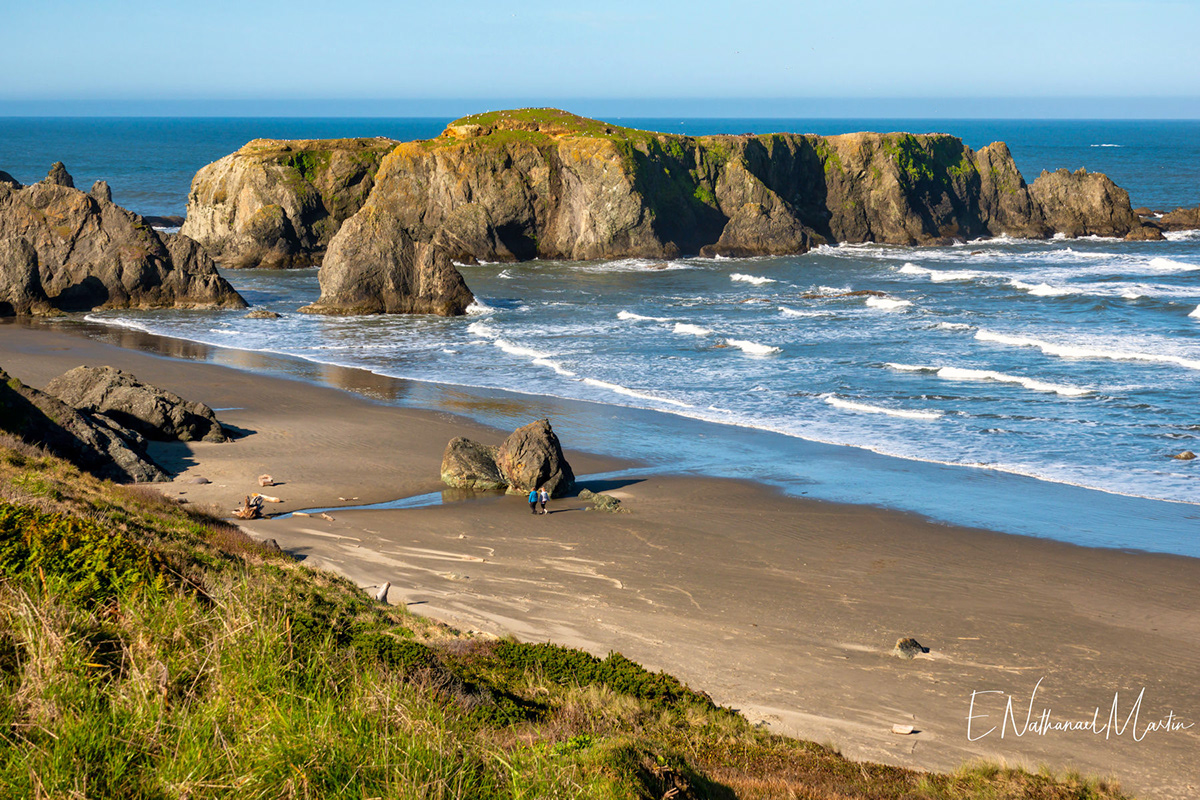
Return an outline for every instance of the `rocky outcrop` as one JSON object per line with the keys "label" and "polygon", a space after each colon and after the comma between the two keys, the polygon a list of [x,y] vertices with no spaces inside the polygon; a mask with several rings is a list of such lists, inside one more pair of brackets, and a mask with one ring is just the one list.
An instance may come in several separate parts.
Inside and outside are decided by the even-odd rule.
{"label": "rocky outcrop", "polygon": [[1179,208],[1174,211],[1165,213],[1152,220],[1152,224],[1165,231],[1200,230],[1200,206],[1192,208]]}
{"label": "rocky outcrop", "polygon": [[182,233],[202,243],[223,266],[277,268],[320,265],[325,248],[344,221],[360,209],[374,185],[374,176],[383,156],[397,144],[389,139],[373,138],[328,140],[254,140],[232,154],[202,168],[193,179]]}
{"label": "rocky outcrop", "polygon": [[574,483],[574,475],[563,454],[560,443],[550,424],[548,419],[541,419],[517,429],[500,446],[496,455],[496,465],[507,483],[509,493],[521,493],[544,487],[552,497],[560,497],[571,489]]}
{"label": "rocky outcrop", "polygon": [[358,215],[370,218],[370,225],[346,226],[334,239],[331,251],[353,237],[362,253],[371,247],[361,239],[402,230],[414,241],[443,244],[452,260],[514,261],[535,258],[576,260],[623,257],[667,258],[687,254],[746,256],[800,253],[821,241],[931,244],[981,236],[1124,235],[1139,227],[1124,193],[1103,175],[1051,175],[1035,191],[1024,182],[1007,147],[999,142],[974,152],[954,136],[863,133],[827,137],[791,134],[689,137],[632,130],[544,108],[477,115],[452,123],[438,139],[400,144],[381,163],[373,192]]}
{"label": "rocky outcrop", "polygon": [[436,243],[414,241],[404,230],[373,214],[358,214],[347,223],[331,245],[319,274],[321,292],[317,302],[299,309],[307,313],[335,314],[424,313],[452,316],[462,314],[474,299],[461,275],[450,262],[446,248]]}
{"label": "rocky outcrop", "polygon": [[185,236],[164,239],[139,216],[112,203],[105,186],[87,193],[72,188],[70,177],[59,162],[43,182],[26,187],[0,180],[0,315],[24,315],[109,308],[198,307],[245,307],[245,302],[219,274],[206,254]]}
{"label": "rocky outcrop", "polygon": [[79,411],[54,396],[25,385],[0,369],[0,429],[32,444],[36,444],[102,478],[125,482],[168,481],[169,477],[143,453],[144,441],[136,434],[104,416]]}
{"label": "rocky outcrop", "polygon": [[1063,168],[1054,172],[1043,171],[1030,188],[1030,193],[1041,209],[1043,217],[1050,228],[1071,238],[1085,236],[1123,237],[1141,226],[1141,222],[1133,212],[1127,192],[1101,173],[1089,173],[1082,168],[1073,173]]}
{"label": "rocky outcrop", "polygon": [[544,487],[553,498],[566,494],[574,486],[574,475],[562,451],[560,443],[548,420],[542,419],[517,429],[498,447],[485,445],[461,437],[451,440],[445,451],[441,469],[441,480],[451,487],[481,490],[504,489],[509,493],[521,494]]}
{"label": "rocky outcrop", "polygon": [[202,403],[186,401],[173,393],[141,382],[134,375],[112,367],[94,367],[80,366],[51,381],[45,390],[79,410],[94,414],[101,414],[149,439],[165,440],[223,442],[228,440],[211,408]]}
{"label": "rocky outcrop", "polygon": [[506,489],[508,485],[496,465],[497,447],[484,445],[462,437],[457,437],[449,442],[444,453],[441,469],[441,480],[450,487],[485,491]]}

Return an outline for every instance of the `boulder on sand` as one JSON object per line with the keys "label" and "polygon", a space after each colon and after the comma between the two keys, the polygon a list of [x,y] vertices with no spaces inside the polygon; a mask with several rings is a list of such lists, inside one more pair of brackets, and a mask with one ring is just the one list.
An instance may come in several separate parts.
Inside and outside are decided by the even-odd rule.
{"label": "boulder on sand", "polygon": [[462,437],[457,437],[449,442],[444,453],[441,469],[441,480],[452,488],[480,490],[506,489],[507,485],[496,464],[497,447],[484,445]]}
{"label": "boulder on sand", "polygon": [[224,442],[227,438],[210,407],[202,403],[186,401],[171,392],[143,383],[131,374],[111,367],[94,367],[80,366],[55,379],[47,385],[47,391],[70,405],[87,412],[102,414],[150,439],[165,440]]}
{"label": "boulder on sand", "polygon": [[541,419],[517,429],[499,447],[496,458],[496,463],[509,488],[509,493],[523,493],[544,486],[552,497],[558,497],[567,493],[574,485],[574,475],[563,454],[558,438],[554,433],[548,419]]}
{"label": "boulder on sand", "polygon": [[136,435],[99,414],[93,415],[74,409],[56,397],[23,384],[0,369],[0,429],[25,441],[40,446],[101,478],[125,482],[167,481],[170,477],[139,450],[141,443]]}

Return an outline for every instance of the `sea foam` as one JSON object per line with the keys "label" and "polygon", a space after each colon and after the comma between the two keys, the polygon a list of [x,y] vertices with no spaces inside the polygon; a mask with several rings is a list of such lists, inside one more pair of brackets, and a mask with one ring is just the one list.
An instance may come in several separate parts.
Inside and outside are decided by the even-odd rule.
{"label": "sea foam", "polygon": [[912,263],[906,263],[898,271],[903,274],[927,276],[932,282],[944,282],[970,280],[980,277],[982,273],[971,270],[936,270],[919,266]]}
{"label": "sea foam", "polygon": [[746,340],[741,340],[726,338],[724,341],[727,345],[738,348],[750,355],[761,356],[774,354],[782,352],[781,348],[761,344]]}
{"label": "sea foam", "polygon": [[667,404],[683,408],[692,408],[693,406],[685,402],[670,398],[662,397],[636,390],[616,384],[591,378],[584,378],[582,382],[587,385],[605,389],[615,393],[640,399]]}
{"label": "sea foam", "polygon": [[936,420],[944,414],[940,410],[926,411],[904,410],[871,405],[842,399],[832,395],[825,395],[823,399],[827,404],[841,409],[859,412],[879,414],[901,418],[925,420]]}
{"label": "sea foam", "polygon": [[657,317],[641,315],[633,312],[623,310],[617,313],[617,319],[625,321],[642,321],[665,322],[670,322],[670,318]]}
{"label": "sea foam", "polygon": [[1163,257],[1154,257],[1145,265],[1153,269],[1161,271],[1189,271],[1200,270],[1200,265],[1182,262]]}
{"label": "sea foam", "polygon": [[681,335],[706,336],[710,335],[714,332],[710,329],[695,325],[686,323],[676,323],[673,328],[673,332]]}
{"label": "sea foam", "polygon": [[1187,315],[1192,318],[1200,318],[1200,305],[1199,305],[1191,312]]}
{"label": "sea foam", "polygon": [[894,363],[887,363],[888,367],[899,371],[932,373],[942,379],[958,381],[991,381],[1015,384],[1034,391],[1049,392],[1065,396],[1081,396],[1090,394],[1091,390],[1073,386],[1046,382],[1026,377],[1011,375],[994,371],[952,367],[922,366]]}
{"label": "sea foam", "polygon": [[911,301],[872,296],[867,298],[866,302],[866,306],[883,310],[894,311],[910,307],[913,305]]}
{"label": "sea foam", "polygon": [[1048,297],[1052,297],[1063,296],[1082,293],[1075,289],[1060,287],[1056,287],[1045,283],[1031,284],[1014,279],[1010,281],[1010,285],[1017,289],[1028,292],[1031,296]]}
{"label": "sea foam", "polygon": [[730,274],[730,280],[734,282],[743,282],[755,285],[762,285],[777,282],[773,279],[739,273]]}
{"label": "sea foam", "polygon": [[1100,359],[1174,364],[1190,369],[1200,370],[1200,360],[1189,359],[1175,355],[1101,349],[1092,347],[1061,343],[1057,343],[1025,337],[1007,335],[979,329],[974,336],[978,340],[1023,347],[1036,347],[1046,354],[1065,358]]}

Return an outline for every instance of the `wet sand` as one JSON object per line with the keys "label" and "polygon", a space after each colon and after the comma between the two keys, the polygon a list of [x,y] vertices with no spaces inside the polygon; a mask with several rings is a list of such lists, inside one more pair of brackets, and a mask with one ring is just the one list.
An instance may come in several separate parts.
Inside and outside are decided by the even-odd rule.
{"label": "wet sand", "polygon": [[[332,518],[294,517],[245,523],[254,536],[273,539],[306,563],[343,572],[366,588],[391,581],[390,601],[464,629],[578,646],[601,655],[614,649],[652,668],[665,669],[774,730],[835,745],[850,757],[942,770],[979,758],[1117,777],[1126,789],[1144,797],[1189,798],[1200,794],[1200,559],[1085,548],[1038,539],[948,526],[881,509],[802,500],[736,481],[654,474],[590,481],[585,476],[637,465],[570,451],[571,431],[556,426],[583,486],[620,496],[630,514],[590,513],[578,499],[552,500],[549,515],[533,517],[521,497],[490,495],[401,510],[329,512]],[[0,325],[0,368],[36,387],[79,363],[111,364],[215,409],[240,435],[235,442],[153,445],[157,461],[180,476],[163,491],[188,502],[231,510],[265,472],[281,484],[267,491],[286,500],[271,511],[367,504],[435,492],[445,442],[458,434],[496,444],[505,434],[443,412],[397,408],[368,398],[387,397],[392,380],[334,367],[324,378],[347,391],[121,348],[68,332]],[[887,655],[901,636],[913,636],[931,651],[909,662]],[[1118,692],[1117,730],[1136,711],[1123,733],[1104,730]],[[1169,715],[1186,729],[1146,730]],[[999,730],[1009,695],[1017,724]],[[1051,726],[1093,721],[1100,733]],[[187,345],[166,342],[162,348],[186,359]],[[914,725],[911,736],[891,733],[892,724]],[[1038,732],[1046,708],[1051,729]]]}

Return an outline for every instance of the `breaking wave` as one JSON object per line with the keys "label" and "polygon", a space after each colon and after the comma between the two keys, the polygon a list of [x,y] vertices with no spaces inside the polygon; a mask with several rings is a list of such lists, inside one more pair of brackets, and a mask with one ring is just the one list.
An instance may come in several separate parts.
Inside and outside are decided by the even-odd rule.
{"label": "breaking wave", "polygon": [[935,420],[943,416],[943,412],[939,410],[923,411],[897,409],[850,401],[831,395],[826,395],[822,398],[827,404],[841,409],[865,413],[881,414],[889,416],[909,419],[930,420]]}
{"label": "breaking wave", "polygon": [[734,282],[743,282],[755,285],[762,285],[777,282],[773,279],[739,273],[730,274],[730,280]]}
{"label": "breaking wave", "polygon": [[974,336],[978,340],[1023,347],[1036,347],[1046,354],[1066,358],[1091,359],[1103,359],[1125,361],[1142,361],[1156,363],[1175,364],[1189,369],[1200,370],[1200,360],[1189,359],[1175,355],[1103,349],[1077,345],[1051,342],[1025,337],[1007,335],[979,329]]}
{"label": "breaking wave", "polygon": [[914,304],[910,301],[883,297],[872,296],[867,298],[866,302],[866,306],[883,310],[894,311],[910,307]]}
{"label": "breaking wave", "polygon": [[1068,385],[1051,383],[1021,376],[1012,375],[995,371],[951,367],[921,366],[893,363],[887,363],[888,367],[899,371],[912,372],[925,372],[935,374],[938,378],[957,381],[991,381],[1016,384],[1034,391],[1049,392],[1065,396],[1080,396],[1091,394],[1091,390]]}
{"label": "breaking wave", "polygon": [[713,330],[701,326],[685,323],[676,323],[673,328],[673,332],[681,335],[706,336],[713,334]]}
{"label": "breaking wave", "polygon": [[903,265],[898,271],[903,274],[927,276],[932,282],[964,281],[980,277],[983,273],[972,270],[937,270],[919,266],[910,262]]}
{"label": "breaking wave", "polygon": [[740,340],[727,338],[723,341],[728,345],[740,349],[747,354],[759,356],[775,354],[782,352],[781,348],[762,344],[746,340]]}

